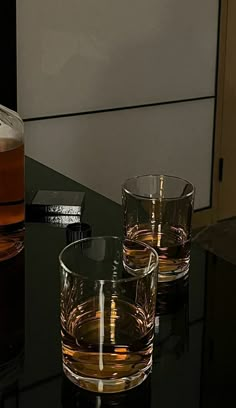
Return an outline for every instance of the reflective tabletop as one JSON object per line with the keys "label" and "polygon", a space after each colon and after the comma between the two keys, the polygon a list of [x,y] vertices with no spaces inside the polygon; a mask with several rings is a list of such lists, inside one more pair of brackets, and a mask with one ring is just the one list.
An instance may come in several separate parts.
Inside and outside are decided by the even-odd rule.
{"label": "reflective tabletop", "polygon": [[85,204],[83,220],[91,225],[93,235],[122,235],[121,208],[118,204],[32,160],[27,158],[26,163],[26,220],[25,251],[8,261],[0,263],[0,309],[0,408],[79,407],[129,407],[135,405],[142,407],[179,407],[184,408],[236,406],[236,359],[235,355],[236,341],[236,299],[235,295],[236,277],[236,266],[216,256],[205,251],[193,243],[191,255],[191,266],[188,280],[179,280],[176,284],[159,284],[152,373],[144,383],[130,391],[117,394],[97,394],[84,391],[72,384],[63,374],[61,360],[59,313],[59,289],[60,283],[58,261],[58,254],[66,244],[66,234],[64,225],[48,223],[31,211],[31,201],[37,191],[44,190],[85,191]]}

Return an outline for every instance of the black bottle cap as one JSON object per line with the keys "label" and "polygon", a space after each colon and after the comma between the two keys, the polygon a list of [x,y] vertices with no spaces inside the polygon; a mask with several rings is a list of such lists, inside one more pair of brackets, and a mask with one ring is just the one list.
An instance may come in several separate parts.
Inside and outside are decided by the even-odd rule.
{"label": "black bottle cap", "polygon": [[92,229],[90,225],[86,223],[71,223],[73,224],[69,224],[66,229],[66,236],[67,244],[69,244],[78,240],[85,238],[91,237],[92,233]]}

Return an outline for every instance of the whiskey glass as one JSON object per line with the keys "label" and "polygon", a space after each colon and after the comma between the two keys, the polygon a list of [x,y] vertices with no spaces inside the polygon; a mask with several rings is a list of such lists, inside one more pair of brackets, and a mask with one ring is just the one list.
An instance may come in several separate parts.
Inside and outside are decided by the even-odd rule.
{"label": "whiskey glass", "polygon": [[177,177],[164,175],[146,175],[139,176],[126,180],[122,188],[122,196],[124,220],[124,234],[127,238],[142,241],[152,246],[158,252],[159,258],[159,271],[158,278],[160,282],[167,282],[181,278],[187,275],[189,270],[191,235],[191,222],[193,209],[194,195],[194,188],[191,183],[183,179]]}
{"label": "whiskey glass", "polygon": [[77,385],[88,390],[101,393],[112,393],[127,390],[136,386],[143,382],[151,370],[152,360],[157,281],[158,256],[155,250],[146,244],[126,239],[122,240],[117,237],[94,237],[83,239],[75,242],[66,247],[59,256],[61,275],[61,326],[63,366],[66,376]]}

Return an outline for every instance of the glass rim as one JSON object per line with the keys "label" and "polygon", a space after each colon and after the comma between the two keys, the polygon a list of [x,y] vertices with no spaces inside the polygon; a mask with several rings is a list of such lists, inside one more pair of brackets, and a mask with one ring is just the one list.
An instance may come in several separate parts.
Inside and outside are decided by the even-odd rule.
{"label": "glass rim", "polygon": [[13,116],[18,118],[22,123],[23,121],[18,112],[13,110],[14,109],[11,109],[1,104],[0,105],[0,111],[4,113],[6,113]]}
{"label": "glass rim", "polygon": [[[133,240],[126,238],[123,241],[119,236],[114,236],[104,235],[106,236],[101,236],[89,237],[77,240],[64,247],[61,251],[59,255],[59,263],[62,269],[63,269],[68,273],[73,276],[80,277],[84,280],[88,281],[92,280],[84,276],[69,269],[65,264],[62,258],[63,258],[64,253],[68,251],[72,247],[84,242],[91,241],[109,239],[118,241],[121,243],[125,241],[138,244],[143,247],[149,249],[152,254],[155,258],[154,264],[145,274],[144,272],[140,275],[134,276],[118,279],[93,279],[92,282],[101,282],[120,283],[133,281],[141,279],[149,275],[156,269],[156,273],[158,273],[157,269],[159,265],[159,257],[155,249],[149,245],[141,241]],[[145,269],[147,268],[142,268]]]}
{"label": "glass rim", "polygon": [[168,179],[173,179],[184,182],[191,187],[191,191],[190,192],[179,197],[171,197],[163,198],[162,201],[178,201],[194,195],[195,189],[194,185],[186,179],[176,176],[164,174],[142,174],[144,175],[139,175],[131,177],[125,180],[123,184],[122,185],[122,190],[129,195],[135,197],[139,199],[150,201],[160,201],[160,196],[159,198],[155,198],[149,197],[148,196],[134,193],[129,189],[125,185],[130,181],[148,177],[164,177]]}
{"label": "glass rim", "polygon": [[[18,112],[13,110],[9,108],[4,106],[5,105],[0,104],[0,116],[3,115],[4,115],[3,121],[4,119],[5,124],[11,128],[18,126],[17,127],[17,134],[15,134],[15,138],[17,135],[17,139],[19,139],[23,144],[24,142],[24,123]],[[11,136],[8,137],[11,138]],[[13,120],[14,122],[11,121]]]}

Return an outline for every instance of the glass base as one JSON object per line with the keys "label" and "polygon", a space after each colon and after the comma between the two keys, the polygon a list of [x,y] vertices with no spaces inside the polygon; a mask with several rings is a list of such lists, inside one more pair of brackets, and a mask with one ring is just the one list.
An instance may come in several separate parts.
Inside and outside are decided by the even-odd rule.
{"label": "glass base", "polygon": [[22,230],[7,233],[3,233],[0,229],[0,262],[11,258],[17,255],[24,247],[24,229],[20,229]]}
{"label": "glass base", "polygon": [[175,281],[182,278],[186,277],[187,278],[189,271],[189,266],[187,266],[187,268],[179,270],[174,270],[162,272],[159,271],[158,274],[158,282],[162,282],[162,283],[166,282],[170,282]]}
{"label": "glass base", "polygon": [[88,391],[99,393],[116,393],[129,390],[139,385],[147,378],[151,371],[152,365],[152,360],[150,360],[150,363],[144,370],[140,371],[133,375],[117,379],[99,379],[87,377],[84,377],[73,372],[63,363],[63,369],[65,374],[71,382],[72,382],[76,385]]}

